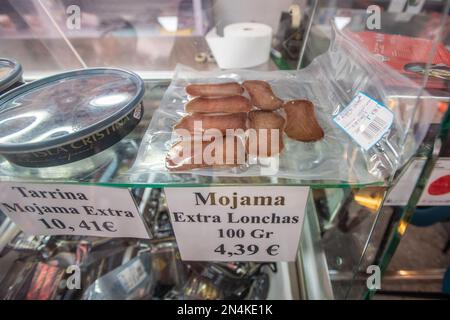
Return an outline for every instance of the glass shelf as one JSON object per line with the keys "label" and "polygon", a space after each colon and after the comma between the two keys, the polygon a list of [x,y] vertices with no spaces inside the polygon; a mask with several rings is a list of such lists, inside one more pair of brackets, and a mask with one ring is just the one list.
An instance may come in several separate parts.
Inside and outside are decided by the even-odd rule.
{"label": "glass shelf", "polygon": [[311,186],[315,188],[335,188],[377,186],[386,186],[387,182],[377,182],[370,184],[356,184],[343,181],[306,180],[279,178],[267,176],[255,177],[211,177],[192,174],[182,174],[145,172],[133,173],[131,169],[138,152],[139,146],[152,118],[153,112],[159,107],[159,103],[163,96],[169,84],[169,80],[146,80],[146,93],[144,99],[144,115],[139,125],[124,139],[112,147],[90,158],[67,165],[62,166],[36,169],[14,166],[4,158],[0,156],[0,181],[10,181],[78,184],[136,188],[157,187],[176,187],[209,186],[214,185],[223,186],[244,185],[242,184],[267,186],[272,185],[295,186]]}

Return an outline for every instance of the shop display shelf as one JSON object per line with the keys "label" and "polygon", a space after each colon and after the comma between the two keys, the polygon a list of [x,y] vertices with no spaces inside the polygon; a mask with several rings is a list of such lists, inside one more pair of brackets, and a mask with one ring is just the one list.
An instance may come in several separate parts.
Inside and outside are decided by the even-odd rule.
{"label": "shop display shelf", "polygon": [[[136,188],[184,187],[249,185],[272,186],[276,185],[283,186],[310,186],[314,188],[360,188],[372,186],[388,187],[390,184],[389,180],[376,182],[367,184],[351,183],[344,181],[306,180],[280,178],[267,176],[253,177],[212,177],[189,174],[156,173],[139,171],[139,173],[134,172],[132,168],[138,152],[139,146],[152,118],[153,113],[158,107],[163,95],[171,80],[162,79],[145,80],[146,92],[143,102],[144,106],[144,116],[138,126],[126,137],[111,148],[103,152],[109,160],[100,164],[90,163],[92,169],[81,168],[77,162],[61,167],[51,167],[36,169],[32,169],[11,165],[4,157],[0,156],[0,182],[56,183]],[[83,165],[86,166],[85,159]]]}

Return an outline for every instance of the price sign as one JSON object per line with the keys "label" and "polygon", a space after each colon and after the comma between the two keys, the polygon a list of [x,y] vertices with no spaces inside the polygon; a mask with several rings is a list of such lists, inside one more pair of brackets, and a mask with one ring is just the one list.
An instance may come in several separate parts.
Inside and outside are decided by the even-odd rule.
{"label": "price sign", "polygon": [[428,181],[427,185],[423,193],[419,202],[419,205],[426,206],[450,206],[450,158],[443,158],[438,159]]}
{"label": "price sign", "polygon": [[55,184],[35,184],[6,182],[0,184],[0,210],[4,213],[26,233],[32,235],[80,235],[104,237],[120,237],[149,238],[149,234],[138,212],[132,197],[128,189],[103,187]]}
{"label": "price sign", "polygon": [[425,159],[414,159],[404,173],[390,191],[385,201],[386,205],[391,205],[402,206],[406,205],[415,187],[423,168],[425,164]]}
{"label": "price sign", "polygon": [[254,186],[250,187],[213,187],[191,188],[166,188],[165,191],[170,212],[170,216],[180,251],[183,260],[209,261],[293,261],[296,255],[305,212],[306,203],[309,191],[309,187]]}

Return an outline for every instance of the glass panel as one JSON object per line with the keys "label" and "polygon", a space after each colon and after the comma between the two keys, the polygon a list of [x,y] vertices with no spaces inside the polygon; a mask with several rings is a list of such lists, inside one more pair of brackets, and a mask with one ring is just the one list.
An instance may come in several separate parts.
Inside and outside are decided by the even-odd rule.
{"label": "glass panel", "polygon": [[[382,273],[386,268],[394,252],[406,229],[436,157],[433,153],[436,139],[439,134],[439,122],[444,121],[449,99],[448,92],[448,81],[442,75],[448,68],[448,1],[418,1],[417,5],[404,1],[374,2],[371,8],[364,1],[313,1],[318,7],[310,9],[315,15],[300,64],[301,68],[311,64],[317,56],[329,50],[332,34],[329,22],[333,20],[342,32],[352,35],[359,45],[356,50],[361,50],[361,54],[374,54],[394,71],[408,77],[419,85],[416,89],[405,95],[390,97],[384,101],[387,107],[402,105],[403,110],[413,115],[410,125],[410,130],[416,130],[417,136],[424,137],[424,142],[407,164],[399,168],[397,173],[385,187],[357,189],[319,189],[314,191],[315,205],[319,219],[320,233],[315,239],[315,252],[322,253],[322,258],[316,258],[315,266],[319,265],[325,255],[334,298],[351,299],[370,298],[374,291],[368,290],[366,282],[368,276],[367,267],[371,265],[380,266]],[[397,183],[402,175],[409,173],[408,168],[415,166],[417,159],[426,164],[423,170],[419,166],[417,172],[421,179],[410,182],[412,194],[408,194],[404,207],[384,205],[386,195]],[[422,113],[431,108],[438,110],[429,129],[418,130]],[[306,260],[312,256],[307,252],[301,256],[305,274],[317,274]],[[381,23],[376,27],[376,12],[380,13]],[[397,8],[396,3],[404,3]],[[393,87],[396,83],[390,83],[389,87]],[[355,78],[349,81],[354,84]]]}
{"label": "glass panel", "polygon": [[[236,22],[247,21],[264,21],[276,29],[281,15],[281,10],[288,7],[291,2],[286,0],[269,4],[270,8],[257,6],[257,1],[235,1],[169,0],[147,1],[143,0],[119,1],[102,0],[92,1],[87,0],[61,1],[46,0],[12,1],[3,1],[0,11],[2,26],[0,36],[3,45],[0,49],[0,56],[13,57],[23,64],[26,78],[31,79],[50,73],[86,67],[112,66],[131,69],[148,78],[170,78],[174,68],[179,63],[193,67],[199,70],[210,70],[217,69],[217,65],[210,53],[205,36],[215,25],[221,31],[225,25]],[[276,66],[271,60],[256,69],[265,70],[275,70]],[[236,7],[240,7],[239,14],[236,14]]]}

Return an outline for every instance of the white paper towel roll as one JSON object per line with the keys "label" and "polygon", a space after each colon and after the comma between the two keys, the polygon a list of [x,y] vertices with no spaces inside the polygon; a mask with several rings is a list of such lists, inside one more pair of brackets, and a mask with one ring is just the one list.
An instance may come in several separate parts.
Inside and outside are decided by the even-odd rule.
{"label": "white paper towel roll", "polygon": [[271,27],[263,24],[255,23],[237,23],[228,25],[224,29],[224,37],[219,37],[215,27],[208,33],[205,38],[216,60],[219,67],[223,69],[238,68],[247,68],[256,66],[264,63],[268,61],[270,53],[272,32]]}

